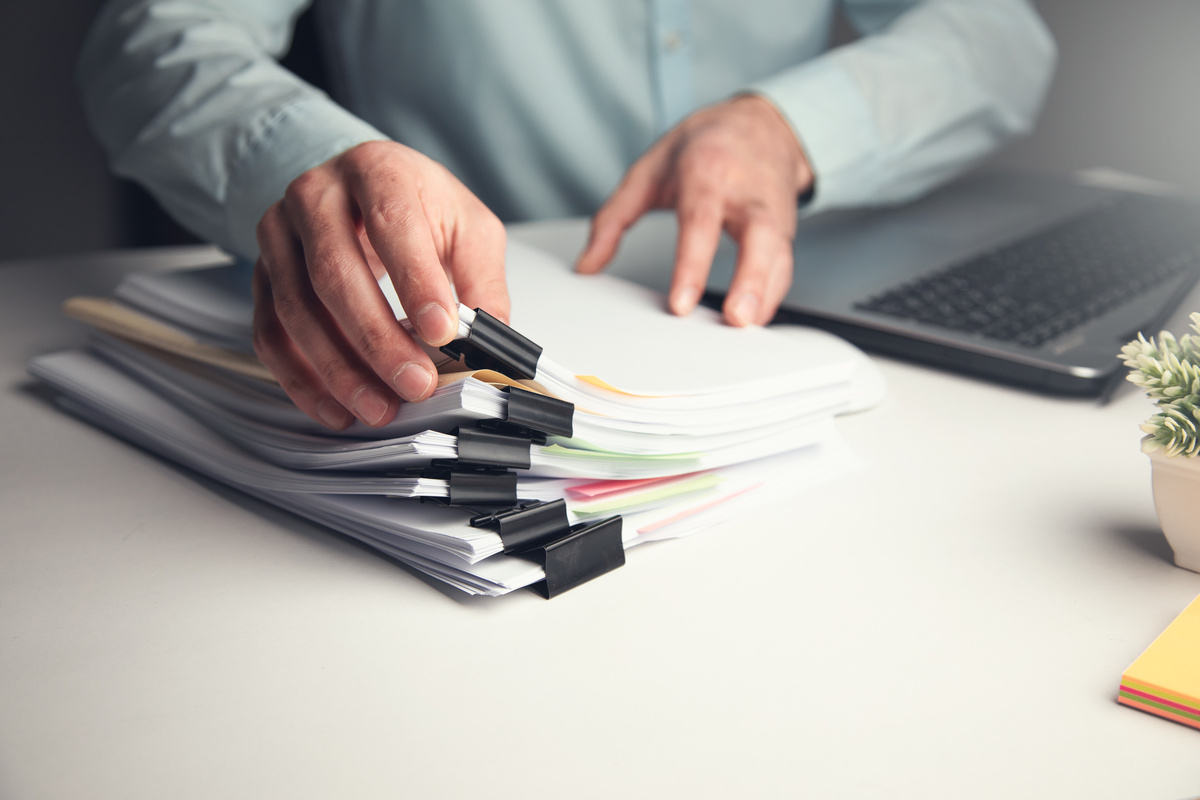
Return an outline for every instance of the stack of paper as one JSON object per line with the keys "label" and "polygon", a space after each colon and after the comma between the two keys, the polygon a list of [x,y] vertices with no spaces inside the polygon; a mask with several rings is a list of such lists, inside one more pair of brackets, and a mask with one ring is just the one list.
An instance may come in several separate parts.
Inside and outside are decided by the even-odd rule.
{"label": "stack of paper", "polygon": [[1139,657],[1124,673],[1121,680],[1118,702],[1196,728],[1200,728],[1200,597],[1197,597]]}
{"label": "stack of paper", "polygon": [[[530,443],[512,482],[521,501],[564,501],[571,523],[620,513],[624,546],[692,533],[738,513],[738,505],[778,490],[793,493],[842,475],[858,463],[836,433],[833,415],[873,405],[883,394],[883,379],[859,351],[830,335],[803,329],[732,329],[705,308],[685,320],[663,313],[661,297],[609,276],[581,278],[547,255],[513,243],[507,260],[515,330],[544,347],[532,375],[524,380],[455,363],[438,352],[440,386],[427,402],[402,405],[396,420],[378,430],[357,424],[338,434],[324,429],[296,409],[252,356],[248,273],[241,266],[130,276],[111,299],[77,299],[68,311],[115,335],[96,337],[88,348],[34,358],[29,371],[59,389],[64,408],[162,456],[338,530],[466,591],[498,595],[545,578],[541,565],[505,554],[500,534],[470,524],[471,512],[415,500],[455,500],[452,480],[428,466],[458,460],[463,431],[483,422],[505,419],[515,392],[538,391],[575,404],[566,431]],[[465,337],[478,322],[463,308],[460,334]]]}

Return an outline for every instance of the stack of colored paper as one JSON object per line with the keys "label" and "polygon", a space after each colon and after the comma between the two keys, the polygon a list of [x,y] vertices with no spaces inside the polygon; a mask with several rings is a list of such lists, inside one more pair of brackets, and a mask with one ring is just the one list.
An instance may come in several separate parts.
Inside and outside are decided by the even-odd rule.
{"label": "stack of colored paper", "polygon": [[1200,597],[1197,597],[1139,657],[1125,672],[1122,677],[1118,702],[1196,728],[1200,728]]}

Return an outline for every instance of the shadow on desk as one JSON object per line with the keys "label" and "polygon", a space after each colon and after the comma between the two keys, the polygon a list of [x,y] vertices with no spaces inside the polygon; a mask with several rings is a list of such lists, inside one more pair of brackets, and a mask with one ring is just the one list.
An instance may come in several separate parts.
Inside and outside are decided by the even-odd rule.
{"label": "shadow on desk", "polygon": [[1156,527],[1137,523],[1116,521],[1102,527],[1101,530],[1119,545],[1141,556],[1147,556],[1155,560],[1162,561],[1174,566],[1174,553],[1160,529]]}

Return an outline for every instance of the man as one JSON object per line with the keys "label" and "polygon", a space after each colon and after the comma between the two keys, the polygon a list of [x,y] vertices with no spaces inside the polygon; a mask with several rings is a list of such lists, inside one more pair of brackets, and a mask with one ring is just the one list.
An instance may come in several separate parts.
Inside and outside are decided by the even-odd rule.
{"label": "man", "polygon": [[722,229],[739,244],[738,264],[723,314],[735,326],[769,321],[790,285],[798,198],[812,210],[906,200],[953,174],[1031,126],[1053,70],[1054,45],[1027,0],[842,0],[843,11],[864,38],[826,53],[836,0],[608,0],[325,0],[316,6],[340,106],[275,63],[306,0],[114,0],[102,11],[85,46],[78,70],[90,118],[118,173],[141,180],[184,224],[236,253],[257,258],[255,274],[255,350],[298,406],[333,429],[390,422],[401,400],[421,401],[436,388],[432,363],[392,318],[373,278],[388,273],[421,339],[438,346],[452,339],[458,322],[450,282],[463,302],[507,319],[508,301],[503,278],[504,221],[594,212],[590,241],[576,264],[579,272],[597,272],[611,259],[625,230],[650,208],[674,208],[680,223],[670,309],[684,315],[696,306]]}

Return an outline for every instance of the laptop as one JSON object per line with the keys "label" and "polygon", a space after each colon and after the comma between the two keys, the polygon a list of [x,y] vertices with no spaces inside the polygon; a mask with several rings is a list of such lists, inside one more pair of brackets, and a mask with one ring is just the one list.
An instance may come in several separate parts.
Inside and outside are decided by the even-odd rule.
{"label": "laptop", "polygon": [[[801,220],[795,241],[795,278],[775,321],[812,325],[836,333],[864,349],[1055,394],[1100,396],[1125,373],[1116,355],[1140,331],[1153,334],[1200,276],[1200,203],[1177,196],[1125,190],[1054,176],[1006,172],[975,172],[911,204],[881,209],[829,212]],[[719,308],[733,272],[734,252],[723,247],[710,276],[705,302]]]}

